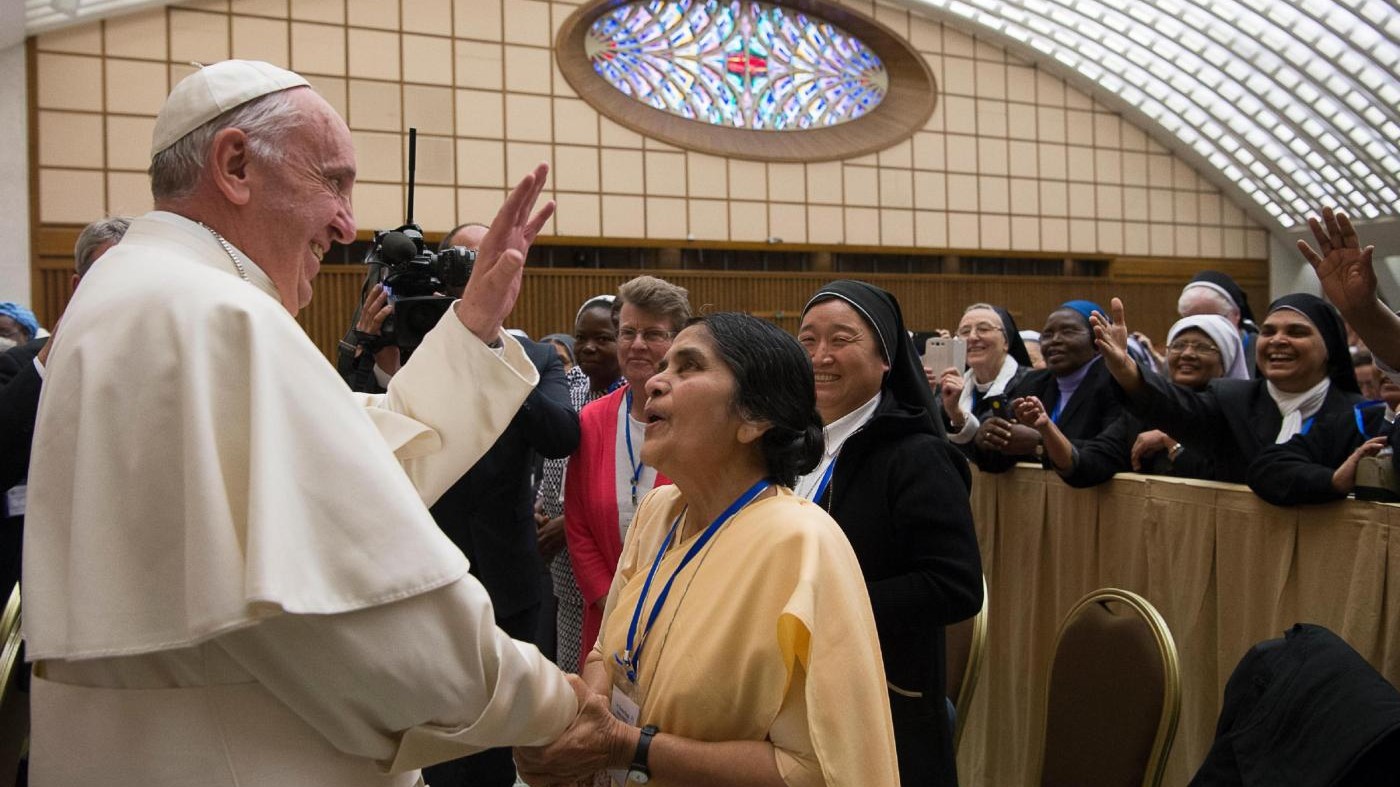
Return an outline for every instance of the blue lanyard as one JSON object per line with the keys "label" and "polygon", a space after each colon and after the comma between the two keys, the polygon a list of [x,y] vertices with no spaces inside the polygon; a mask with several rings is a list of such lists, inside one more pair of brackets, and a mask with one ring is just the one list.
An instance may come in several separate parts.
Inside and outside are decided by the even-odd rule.
{"label": "blue lanyard", "polygon": [[832,479],[836,463],[838,457],[834,457],[823,474],[817,486],[811,499],[812,502],[819,503],[828,487]]}
{"label": "blue lanyard", "polygon": [[1314,424],[1316,415],[1313,415],[1304,420],[1301,426],[1298,434],[1303,435],[1309,434],[1308,433]]}
{"label": "blue lanyard", "polygon": [[647,619],[640,643],[637,639],[637,631],[642,611],[654,578],[685,514],[686,508],[675,518],[666,538],[660,546],[644,584],[628,628],[626,652],[616,660],[626,669],[629,680],[635,684],[642,649],[668,597],[675,579],[705,546],[725,523],[770,486],[770,482],[765,479],[757,482],[732,503],[704,530],[684,556],[663,587]]}
{"label": "blue lanyard", "polygon": [[1052,423],[1058,424],[1060,418],[1067,403],[1067,397],[1061,394],[1057,400],[1055,407],[1052,413],[1051,419]]}
{"label": "blue lanyard", "polygon": [[1358,430],[1363,438],[1368,439],[1374,436],[1368,434],[1364,424],[1363,409],[1374,407],[1379,405],[1383,406],[1386,404],[1384,400],[1370,400],[1357,403],[1353,406],[1355,421]]}
{"label": "blue lanyard", "polygon": [[625,397],[626,404],[625,425],[625,441],[628,453],[629,463],[631,469],[630,488],[631,504],[635,507],[637,503],[637,489],[640,476],[645,466],[637,462],[634,453],[631,440],[631,431],[630,424],[632,420],[631,413],[633,401],[633,394],[629,387]]}

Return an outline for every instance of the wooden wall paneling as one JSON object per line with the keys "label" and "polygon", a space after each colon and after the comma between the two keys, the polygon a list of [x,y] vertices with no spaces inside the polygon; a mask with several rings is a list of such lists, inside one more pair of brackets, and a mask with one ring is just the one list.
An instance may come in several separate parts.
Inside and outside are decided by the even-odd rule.
{"label": "wooden wall paneling", "polygon": [[[1236,275],[1252,299],[1260,318],[1267,303],[1267,263],[1260,261],[1204,261],[1193,267],[1177,261],[1136,259],[1112,261],[1109,278],[955,274],[848,274],[890,290],[900,299],[907,323],[912,330],[953,329],[966,305],[982,300],[1008,308],[1022,329],[1039,329],[1048,313],[1066,300],[1085,297],[1107,307],[1111,296],[1121,297],[1127,306],[1129,327],[1163,343],[1167,329],[1176,320],[1175,303],[1181,287],[1198,268],[1214,268]],[[817,271],[785,272],[673,270],[648,272],[688,288],[695,312],[743,310],[771,320],[794,334],[798,328],[802,307],[819,286],[843,274]],[[594,295],[616,292],[618,285],[643,271],[599,269],[527,268],[520,298],[507,323],[537,337],[556,332],[572,333],[572,319],[581,303]],[[297,318],[322,353],[333,360],[337,343],[346,331],[357,304],[366,269],[361,265],[323,265],[316,283],[314,300]],[[43,224],[35,234],[36,269],[34,307],[44,325],[51,327],[71,298],[71,250],[81,227]]]}

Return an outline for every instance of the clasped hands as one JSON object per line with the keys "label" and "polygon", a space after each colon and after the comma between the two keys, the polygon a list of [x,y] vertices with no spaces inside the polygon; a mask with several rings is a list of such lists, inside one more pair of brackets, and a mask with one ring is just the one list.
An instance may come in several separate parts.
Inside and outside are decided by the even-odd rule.
{"label": "clasped hands", "polygon": [[640,731],[616,718],[610,711],[607,697],[592,690],[585,681],[574,675],[565,675],[578,698],[579,712],[572,724],[553,743],[540,747],[518,747],[513,750],[518,774],[531,787],[591,786],[596,774],[610,768],[624,768],[629,764],[636,749]]}

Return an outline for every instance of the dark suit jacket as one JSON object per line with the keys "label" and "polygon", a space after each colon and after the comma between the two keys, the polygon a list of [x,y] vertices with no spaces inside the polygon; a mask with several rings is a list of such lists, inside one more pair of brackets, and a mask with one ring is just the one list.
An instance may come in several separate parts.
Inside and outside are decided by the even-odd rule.
{"label": "dark suit jacket", "polygon": [[471,573],[481,581],[492,600],[498,621],[540,603],[543,563],[537,548],[530,477],[535,452],[548,458],[567,458],[577,446],[580,434],[578,416],[572,407],[562,362],[550,345],[520,340],[525,352],[540,373],[540,380],[505,431],[487,453],[432,506],[431,512],[441,528],[469,559]]}
{"label": "dark suit jacket", "polygon": [[[1144,423],[1145,428],[1160,429],[1183,443],[1188,449],[1205,452],[1216,464],[1216,480],[1245,484],[1251,462],[1274,442],[1283,420],[1280,411],[1268,393],[1265,380],[1214,379],[1203,391],[1193,391],[1169,382],[1144,367],[1141,371],[1143,384],[1137,393],[1126,399],[1124,406]],[[1361,397],[1332,386],[1315,417],[1314,424],[1340,416],[1351,417],[1352,407]],[[1121,395],[1123,390],[1114,383],[1112,388]]]}
{"label": "dark suit jacket", "polygon": [[[1104,363],[1100,360],[1094,362],[1060,416],[1056,426],[1077,446],[1083,440],[1099,435],[1113,423],[1121,411],[1121,405],[1113,391],[1111,377]],[[1007,394],[1008,401],[1031,395],[1039,398],[1048,412],[1053,412],[1059,400],[1059,390],[1055,376],[1050,371],[1042,369],[1029,372]],[[974,448],[973,453],[979,469],[990,472],[1004,472],[1018,462],[1037,461],[1034,456],[1012,456],[997,452]]]}
{"label": "dark suit jacket", "polygon": [[[0,355],[0,495],[26,481],[30,462],[32,442],[42,381],[32,361],[48,339],[42,338],[13,348]],[[0,506],[0,594],[7,598],[11,587],[19,579],[24,517],[5,518]]]}

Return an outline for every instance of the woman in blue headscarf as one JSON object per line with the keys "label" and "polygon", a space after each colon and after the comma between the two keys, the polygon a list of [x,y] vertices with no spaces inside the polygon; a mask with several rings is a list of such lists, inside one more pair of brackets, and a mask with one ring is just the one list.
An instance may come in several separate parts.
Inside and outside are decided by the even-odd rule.
{"label": "woman in blue headscarf", "polygon": [[[1041,332],[1041,350],[1047,368],[1030,372],[1007,393],[1012,403],[1023,397],[1034,396],[1042,402],[1059,430],[1074,444],[1096,436],[1116,420],[1121,408],[1111,386],[1111,379],[1095,347],[1089,316],[1102,308],[1089,301],[1077,300],[1067,302],[1050,314]],[[983,422],[973,439],[973,455],[980,469],[991,472],[1003,472],[1019,461],[1045,462],[1041,433],[1004,417],[991,417]]]}
{"label": "woman in blue headscarf", "polygon": [[7,340],[13,345],[20,345],[35,339],[40,329],[37,319],[32,311],[16,303],[10,302],[0,302],[0,340]]}

